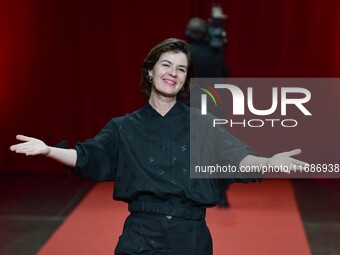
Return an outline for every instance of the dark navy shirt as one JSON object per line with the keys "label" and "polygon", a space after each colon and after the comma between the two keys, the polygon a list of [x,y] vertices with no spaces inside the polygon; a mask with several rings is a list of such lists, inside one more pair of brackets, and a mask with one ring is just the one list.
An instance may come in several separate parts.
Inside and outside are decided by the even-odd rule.
{"label": "dark navy shirt", "polygon": [[[75,148],[77,152],[77,161],[74,173],[82,178],[91,179],[97,181],[114,181],[114,199],[129,202],[141,199],[147,199],[161,201],[174,201],[178,203],[204,207],[209,207],[218,204],[221,198],[220,179],[198,179],[190,178],[190,112],[195,115],[195,111],[178,101],[165,116],[160,115],[149,103],[135,112],[119,117],[111,119],[103,129],[93,138],[77,144]],[[218,145],[217,153],[211,153],[210,146],[206,146],[205,141],[201,139],[194,145],[205,158],[218,157],[218,161],[224,161],[238,166],[240,161],[251,152],[246,145],[234,144],[229,133],[225,130],[214,138]],[[199,125],[195,128],[210,128]],[[207,129],[207,138],[211,140]],[[234,180],[225,180],[231,182]]]}

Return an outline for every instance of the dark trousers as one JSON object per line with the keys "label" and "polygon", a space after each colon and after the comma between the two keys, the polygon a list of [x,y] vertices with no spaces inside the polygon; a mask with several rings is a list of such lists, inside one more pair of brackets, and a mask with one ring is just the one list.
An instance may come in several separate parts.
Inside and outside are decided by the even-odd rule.
{"label": "dark trousers", "polygon": [[115,255],[161,255],[165,254],[184,255],[212,255],[212,239],[208,228],[204,219],[194,220],[169,216],[162,214],[138,212],[132,212],[125,221],[123,232],[119,239],[119,241],[115,250]]}

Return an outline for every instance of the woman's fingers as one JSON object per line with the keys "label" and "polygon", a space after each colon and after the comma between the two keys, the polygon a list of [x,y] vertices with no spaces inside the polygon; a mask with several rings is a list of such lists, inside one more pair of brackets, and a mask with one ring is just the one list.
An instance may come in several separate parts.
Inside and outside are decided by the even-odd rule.
{"label": "woman's fingers", "polygon": [[294,158],[292,157],[301,153],[301,149],[295,149],[290,151],[277,154],[273,156],[271,161],[270,164],[282,166],[293,167],[304,167],[309,164],[305,162]]}
{"label": "woman's fingers", "polygon": [[33,142],[34,138],[22,135],[18,135],[17,134],[16,139],[23,142],[10,146],[10,150],[19,153],[27,153],[25,152],[29,149],[32,149],[34,146],[34,142],[32,145],[32,140]]}
{"label": "woman's fingers", "polygon": [[[293,164],[297,166],[304,166],[308,165],[308,163],[294,158],[291,158],[292,165]],[[290,157],[297,155],[301,153],[301,149],[297,149],[290,151],[285,154]]]}
{"label": "woman's fingers", "polygon": [[17,140],[24,141],[29,141],[33,139],[34,138],[23,135],[17,135],[16,138]]}
{"label": "woman's fingers", "polygon": [[21,148],[17,146],[20,144],[18,144],[10,146],[10,150],[13,151],[17,152],[18,148],[19,149]]}
{"label": "woman's fingers", "polygon": [[293,158],[292,163],[298,166],[302,166],[309,165],[307,164],[309,163],[305,162],[295,159],[294,160]]}
{"label": "woman's fingers", "polygon": [[292,150],[284,153],[287,155],[291,157],[292,156],[293,156],[297,155],[301,153],[301,149],[296,149]]}
{"label": "woman's fingers", "polygon": [[37,148],[30,146],[20,146],[20,144],[16,145],[14,145],[10,147],[11,152],[12,151],[15,151],[16,153],[20,153],[28,155],[36,155],[40,153],[40,152],[39,148]]}
{"label": "woman's fingers", "polygon": [[36,155],[40,154],[45,155],[49,152],[49,149],[44,142],[40,140],[35,138],[22,135],[17,135],[16,137],[19,141],[23,142],[10,146],[10,150],[16,152],[16,153],[20,153],[28,155]]}
{"label": "woman's fingers", "polygon": [[11,146],[10,148],[12,151],[15,150],[23,150],[23,149],[31,147],[28,143],[29,142],[24,142],[22,143],[16,144]]}
{"label": "woman's fingers", "polygon": [[18,153],[24,153],[30,149],[31,148],[25,145],[19,144],[15,145],[12,145],[10,148],[11,151],[14,151]]}

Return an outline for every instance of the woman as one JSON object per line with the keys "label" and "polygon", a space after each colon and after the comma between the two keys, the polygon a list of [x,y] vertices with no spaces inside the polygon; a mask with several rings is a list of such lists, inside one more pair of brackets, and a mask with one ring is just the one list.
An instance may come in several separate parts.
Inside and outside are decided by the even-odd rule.
{"label": "woman", "polygon": [[[114,118],[93,138],[77,144],[73,150],[48,146],[40,140],[22,135],[16,136],[22,143],[11,146],[12,151],[29,155],[43,155],[58,161],[71,168],[74,173],[82,178],[92,179],[98,181],[114,180],[114,199],[127,202],[131,213],[126,220],[123,232],[115,250],[115,254],[152,254],[207,255],[212,254],[212,240],[205,222],[205,209],[218,204],[221,198],[219,183],[216,179],[191,179],[189,171],[190,165],[190,152],[189,121],[190,109],[178,100],[186,89],[193,74],[193,68],[187,43],[178,39],[167,39],[154,47],[145,59],[142,70],[141,89],[148,97],[148,103],[139,110],[121,117]],[[219,157],[238,166],[249,165],[273,165],[288,164],[301,165],[305,163],[289,157],[301,152],[299,150],[278,154],[271,158],[255,157],[246,146],[234,145],[228,138],[229,134],[224,131],[225,137],[218,137]],[[203,142],[196,142],[194,150],[200,149],[204,156],[209,154]]]}

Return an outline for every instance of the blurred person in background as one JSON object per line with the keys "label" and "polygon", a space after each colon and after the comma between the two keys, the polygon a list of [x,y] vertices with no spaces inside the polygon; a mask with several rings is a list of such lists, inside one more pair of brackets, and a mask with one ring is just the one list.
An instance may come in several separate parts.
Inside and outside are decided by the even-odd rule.
{"label": "blurred person in background", "polygon": [[[185,35],[187,36],[189,43],[189,48],[192,55],[196,78],[225,78],[229,77],[229,73],[227,65],[224,58],[224,52],[223,48],[225,44],[221,35],[219,38],[221,42],[217,44],[215,43],[211,44],[211,37],[209,33],[208,25],[206,21],[199,17],[194,17],[189,20],[186,28]],[[226,182],[222,182],[221,186],[222,198],[219,204],[220,208],[230,208],[230,203],[228,199],[227,192],[229,186]],[[225,119],[225,111],[220,108],[212,107],[207,107],[210,109],[210,113],[219,118]],[[194,102],[192,99],[191,106],[199,108],[199,102]],[[185,101],[186,105],[190,105],[190,92]],[[233,142],[241,142],[236,140]]]}

